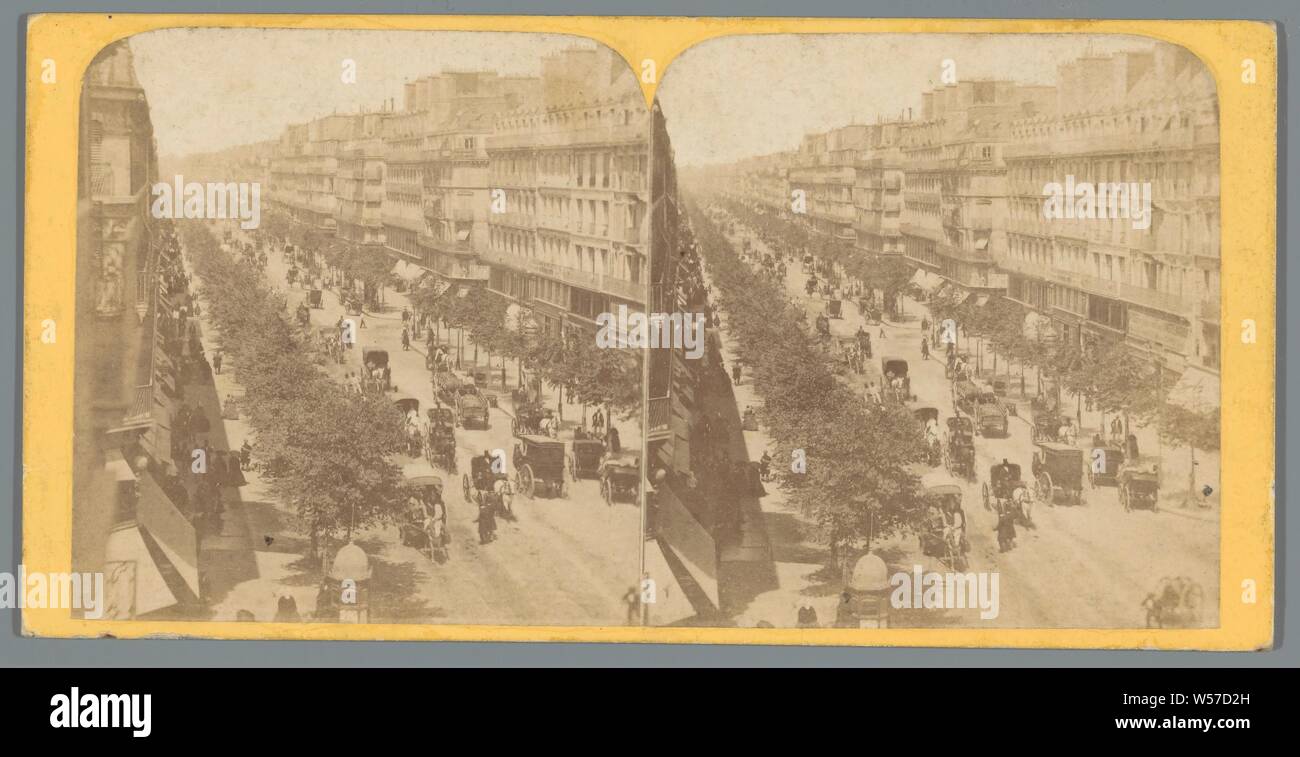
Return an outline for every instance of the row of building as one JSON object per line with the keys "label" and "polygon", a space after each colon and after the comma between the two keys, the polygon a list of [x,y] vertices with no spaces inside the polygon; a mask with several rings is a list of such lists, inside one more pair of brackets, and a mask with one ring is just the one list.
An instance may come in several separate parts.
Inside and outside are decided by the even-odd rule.
{"label": "row of building", "polygon": [[[804,203],[800,219],[813,229],[869,256],[901,256],[915,269],[914,283],[926,290],[945,289],[961,296],[1003,295],[1049,317],[1058,337],[1081,344],[1100,334],[1119,337],[1179,372],[1190,366],[1217,374],[1219,355],[1220,217],[1219,190],[1219,124],[1214,80],[1197,58],[1181,48],[1159,44],[1148,50],[1084,57],[1059,66],[1057,86],[1027,85],[1005,80],[964,81],[922,93],[920,111],[870,124],[853,124],[806,136],[797,150],[754,158],[729,166],[730,184],[742,197],[791,214],[796,199]],[[1044,212],[1046,184],[1151,184],[1150,218],[1047,218]]]}
{"label": "row of building", "polygon": [[539,77],[510,77],[491,71],[446,71],[406,83],[402,106],[390,100],[374,111],[331,115],[287,127],[278,140],[198,157],[226,180],[261,181],[269,208],[316,232],[324,244],[342,245],[357,254],[390,256],[398,273],[410,279],[430,274],[449,286],[485,286],[527,309],[541,328],[558,335],[568,328],[594,330],[596,316],[621,305],[644,311],[648,270],[648,161],[650,118],[635,80],[624,62],[607,49],[574,47],[543,58]]}
{"label": "row of building", "polygon": [[177,408],[185,401],[186,364],[194,358],[191,323],[180,309],[186,293],[179,247],[169,221],[152,216],[150,187],[159,179],[157,153],[148,101],[137,78],[129,45],[120,41],[105,48],[89,66],[81,89],[78,153],[75,289],[75,356],[73,393],[72,564],[74,572],[105,574],[104,619],[192,614],[202,593],[199,580],[198,537],[184,498],[177,495],[172,427]]}

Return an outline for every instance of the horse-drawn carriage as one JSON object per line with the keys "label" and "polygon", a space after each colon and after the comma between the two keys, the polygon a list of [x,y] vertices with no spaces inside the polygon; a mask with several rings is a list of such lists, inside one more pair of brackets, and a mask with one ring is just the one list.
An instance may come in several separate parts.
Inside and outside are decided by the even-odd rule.
{"label": "horse-drawn carriage", "polygon": [[[555,430],[553,421],[554,411],[536,400],[515,405],[515,416],[512,420],[512,435],[522,435],[526,434],[554,436]],[[545,428],[550,428],[550,434],[546,433]]]}
{"label": "horse-drawn carriage", "polygon": [[407,447],[407,454],[412,457],[421,457],[423,446],[423,440],[418,421],[420,402],[418,398],[403,394],[396,396],[393,400],[393,404],[401,415],[401,423]]}
{"label": "horse-drawn carriage", "polygon": [[882,356],[881,363],[881,370],[884,377],[883,392],[885,398],[900,404],[910,400],[915,399],[910,390],[909,366],[907,360],[901,358],[889,356]]}
{"label": "horse-drawn carriage", "polygon": [[1036,443],[1040,441],[1056,442],[1060,441],[1060,429],[1066,422],[1066,417],[1061,413],[1057,404],[1042,397],[1035,397],[1031,402],[1031,440]]}
{"label": "horse-drawn carriage", "polygon": [[424,449],[426,460],[432,465],[439,465],[446,470],[455,472],[456,466],[455,415],[451,408],[439,406],[426,410],[427,420],[424,433]]}
{"label": "horse-drawn carriage", "polygon": [[968,377],[970,372],[971,358],[969,353],[962,351],[955,351],[946,358],[945,373],[945,378],[962,380]]}
{"label": "horse-drawn carriage", "polygon": [[1085,503],[1084,490],[1085,464],[1083,450],[1076,447],[1055,442],[1038,441],[1036,445],[1040,451],[1034,453],[1032,468],[1035,484],[1035,497],[1051,505],[1059,499],[1078,505]]}
{"label": "horse-drawn carriage", "polygon": [[496,469],[496,460],[481,456],[477,456],[472,459],[470,472],[462,475],[462,487],[465,500],[481,509],[488,508],[491,512],[503,515],[513,515],[512,507],[513,497],[516,487],[512,486],[507,473]]}
{"label": "horse-drawn carriage", "polygon": [[969,480],[974,478],[975,449],[974,444],[974,424],[968,416],[957,415],[946,420],[947,438],[945,448],[945,453],[947,468],[954,475],[958,475]]}
{"label": "horse-drawn carriage", "polygon": [[1119,474],[1125,463],[1125,452],[1118,444],[1099,443],[1098,439],[1094,438],[1094,446],[1089,452],[1089,462],[1087,470],[1087,476],[1091,489],[1100,486],[1119,486]]}
{"label": "horse-drawn carriage", "polygon": [[1130,511],[1135,508],[1146,507],[1154,511],[1159,510],[1160,470],[1159,463],[1156,459],[1139,458],[1127,461],[1119,471],[1117,478],[1119,499],[1125,510]]}
{"label": "horse-drawn carriage", "polygon": [[391,389],[389,366],[389,353],[385,350],[367,347],[362,349],[362,363],[364,367],[363,380],[363,385],[366,389],[374,392],[387,391]]}
{"label": "horse-drawn carriage", "polygon": [[474,386],[478,388],[480,394],[489,407],[498,407],[497,394],[486,390],[490,387],[491,379],[491,372],[489,368],[485,367],[475,367],[472,372],[472,379]]}
{"label": "horse-drawn carriage", "polygon": [[315,309],[323,309],[322,294],[322,289],[316,288],[308,291],[306,301],[310,308]]}
{"label": "horse-drawn carriage", "polygon": [[[989,479],[982,487],[983,502],[985,509],[1001,513],[1007,508],[1011,508],[1020,524],[1028,526],[1032,523],[1031,501],[1028,487],[1022,478],[1021,465],[1006,462],[1005,458],[1003,462],[989,467]],[[1017,490],[1024,490],[1025,494],[1021,495],[1018,502],[1016,495]]]}
{"label": "horse-drawn carriage", "polygon": [[981,435],[987,437],[1005,437],[1009,434],[1008,413],[990,385],[968,379],[959,381],[953,387],[955,408],[973,417],[975,430]]}
{"label": "horse-drawn carriage", "polygon": [[877,325],[882,321],[882,314],[872,298],[864,296],[859,299],[858,303],[859,313],[868,324]]}
{"label": "horse-drawn carriage", "polygon": [[830,319],[842,319],[842,300],[833,298],[827,301],[827,313]]}
{"label": "horse-drawn carriage", "polygon": [[918,532],[919,544],[924,555],[938,558],[955,571],[962,572],[968,568],[967,554],[970,548],[966,535],[966,516],[961,504],[962,498],[962,488],[959,482],[945,475],[928,475],[922,478],[922,496],[927,505],[927,511]]}
{"label": "horse-drawn carriage", "polygon": [[610,506],[616,501],[637,502],[641,479],[640,464],[640,453],[636,450],[625,450],[620,453],[606,457],[600,464],[598,471],[601,495]]}
{"label": "horse-drawn carriage", "polygon": [[840,337],[835,340],[837,362],[844,366],[845,370],[861,374],[865,369],[864,363],[865,359],[858,345],[858,340],[853,337]]}
{"label": "horse-drawn carriage", "polygon": [[530,498],[534,497],[540,489],[552,496],[566,497],[568,492],[565,480],[566,454],[564,442],[538,435],[520,434],[513,450],[512,465],[515,472],[516,489]]}
{"label": "horse-drawn carriage", "polygon": [[598,478],[601,462],[605,455],[606,448],[603,442],[597,439],[575,439],[571,443],[567,462],[570,475],[576,481],[582,478]]}
{"label": "horse-drawn carriage", "polygon": [[433,475],[419,475],[407,478],[405,484],[408,492],[407,507],[399,524],[399,537],[403,545],[429,552],[430,559],[439,562],[445,561],[447,554],[446,547],[449,541],[449,534],[446,528],[446,506],[442,497],[443,483],[440,477]]}
{"label": "horse-drawn carriage", "polygon": [[456,407],[460,388],[464,383],[457,373],[451,370],[446,370],[435,373],[432,380],[434,394],[440,402],[451,407]]}
{"label": "horse-drawn carriage", "polygon": [[456,396],[456,411],[462,427],[466,428],[477,427],[485,430],[490,428],[489,411],[489,406],[474,384],[463,383],[458,386]]}
{"label": "horse-drawn carriage", "polygon": [[864,357],[868,359],[872,358],[872,345],[870,333],[860,327],[855,336],[859,347]]}

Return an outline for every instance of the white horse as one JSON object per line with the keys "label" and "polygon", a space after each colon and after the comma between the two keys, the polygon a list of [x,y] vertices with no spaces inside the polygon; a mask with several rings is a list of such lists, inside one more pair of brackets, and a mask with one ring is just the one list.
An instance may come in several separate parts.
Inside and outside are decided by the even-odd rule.
{"label": "white horse", "polygon": [[1031,490],[1027,487],[1020,485],[1014,490],[1011,498],[1012,502],[1016,507],[1019,513],[1022,524],[1028,527],[1033,525],[1032,516],[1032,510],[1034,502],[1034,496]]}

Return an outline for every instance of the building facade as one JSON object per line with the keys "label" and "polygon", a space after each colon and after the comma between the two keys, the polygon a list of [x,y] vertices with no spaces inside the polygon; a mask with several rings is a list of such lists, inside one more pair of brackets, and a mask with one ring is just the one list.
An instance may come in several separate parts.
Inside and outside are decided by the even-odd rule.
{"label": "building facade", "polygon": [[647,287],[650,118],[635,80],[609,50],[571,49],[549,56],[543,63],[540,103],[498,115],[487,142],[488,178],[495,201],[489,205],[487,244],[479,255],[490,267],[489,288],[529,309],[538,326],[557,336],[567,329],[594,330],[597,315],[625,306],[632,311],[643,311]]}
{"label": "building facade", "polygon": [[[1050,316],[1063,339],[1081,344],[1102,334],[1117,337],[1178,371],[1189,365],[1217,371],[1219,350],[1219,128],[1214,81],[1196,58],[1182,49],[1158,47],[1154,51],[1085,58],[1061,67],[1062,98],[1056,115],[1018,120],[1013,125],[1014,141],[1007,154],[1009,209],[1008,245],[998,265],[1008,273],[1007,296]],[[1084,185],[1150,185],[1150,217],[1143,221],[1118,212],[1119,217],[1046,218],[1043,191],[1050,182]]]}
{"label": "building facade", "polygon": [[136,76],[130,46],[124,41],[108,46],[91,64],[83,81],[78,157],[76,297],[74,385],[72,571],[105,574],[106,618],[121,619],[148,616],[196,603],[200,594],[195,530],[160,484],[173,459],[171,429],[174,410],[182,395],[178,363],[184,330],[167,297],[176,288],[180,249],[170,231],[170,220],[152,216],[151,187],[158,179],[157,155],[148,103]]}

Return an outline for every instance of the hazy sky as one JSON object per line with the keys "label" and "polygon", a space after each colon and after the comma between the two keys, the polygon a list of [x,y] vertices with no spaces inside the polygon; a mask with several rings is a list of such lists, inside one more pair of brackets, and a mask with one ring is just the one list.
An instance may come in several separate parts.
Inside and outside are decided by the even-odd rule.
{"label": "hazy sky", "polygon": [[922,92],[939,84],[944,59],[955,62],[957,78],[1005,77],[1022,83],[1055,84],[1057,65],[1089,52],[1103,54],[1122,50],[1149,49],[1154,41],[1138,37],[1111,35],[808,35],[751,36],[713,40],[687,50],[668,67],[658,92],[679,166],[724,162],[797,147],[803,134],[856,122],[874,122],[878,116],[895,117],[909,106],[919,118]]}
{"label": "hazy sky", "polygon": [[[168,157],[214,150],[278,137],[285,126],[335,112],[379,109],[387,98],[396,98],[396,107],[402,108],[403,82],[445,70],[494,70],[504,75],[539,75],[541,56],[577,45],[590,47],[594,43],[572,36],[511,33],[299,30],[179,29],[145,33],[129,38],[138,77],[148,97],[160,155]],[[343,59],[356,62],[356,84],[342,83]]]}

